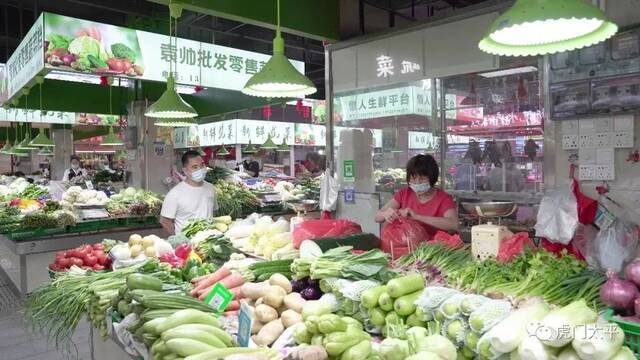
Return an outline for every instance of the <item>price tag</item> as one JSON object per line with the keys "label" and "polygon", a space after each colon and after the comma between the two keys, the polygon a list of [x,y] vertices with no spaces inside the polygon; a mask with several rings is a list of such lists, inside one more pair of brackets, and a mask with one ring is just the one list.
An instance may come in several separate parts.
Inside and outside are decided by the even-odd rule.
{"label": "price tag", "polygon": [[238,329],[237,340],[239,345],[243,347],[248,347],[250,342],[253,317],[252,311],[245,301],[242,301],[240,308],[240,312],[238,318]]}
{"label": "price tag", "polygon": [[93,190],[94,188],[92,182],[90,180],[86,180],[85,183],[87,189],[89,190]]}
{"label": "price tag", "polygon": [[227,307],[232,300],[233,296],[221,283],[217,283],[212,289],[205,299],[205,303],[206,303],[215,309],[218,313],[222,313]]}

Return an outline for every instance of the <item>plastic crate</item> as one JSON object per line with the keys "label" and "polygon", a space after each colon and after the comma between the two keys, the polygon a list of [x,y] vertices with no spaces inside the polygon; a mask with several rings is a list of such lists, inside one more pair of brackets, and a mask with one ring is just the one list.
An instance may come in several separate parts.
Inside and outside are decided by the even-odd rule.
{"label": "plastic crate", "polygon": [[69,226],[67,230],[70,233],[90,232],[108,229],[113,228],[118,226],[118,222],[113,219],[102,219],[98,220],[94,220],[86,221],[79,222],[72,226]]}
{"label": "plastic crate", "polygon": [[6,236],[10,239],[16,241],[20,240],[36,238],[49,236],[53,235],[62,234],[66,232],[66,228],[49,228],[47,229],[39,229],[28,231],[24,231],[7,233]]}
{"label": "plastic crate", "polygon": [[606,309],[604,316],[605,320],[612,322],[616,324],[621,328],[624,333],[625,337],[624,343],[634,354],[636,358],[640,359],[640,323],[636,323],[623,320],[615,315],[613,309]]}

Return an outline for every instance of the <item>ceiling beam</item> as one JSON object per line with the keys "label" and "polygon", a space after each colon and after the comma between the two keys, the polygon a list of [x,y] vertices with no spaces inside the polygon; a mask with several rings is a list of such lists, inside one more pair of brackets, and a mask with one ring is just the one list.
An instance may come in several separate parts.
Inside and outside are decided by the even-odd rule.
{"label": "ceiling beam", "polygon": [[[318,40],[339,41],[339,15],[340,7],[339,0],[281,0],[281,23],[283,31],[293,34]],[[214,1],[208,0],[184,0],[183,5],[184,9],[223,18],[229,19],[262,27],[274,29],[276,22],[276,0],[218,0]],[[147,0],[168,6],[169,0]]]}

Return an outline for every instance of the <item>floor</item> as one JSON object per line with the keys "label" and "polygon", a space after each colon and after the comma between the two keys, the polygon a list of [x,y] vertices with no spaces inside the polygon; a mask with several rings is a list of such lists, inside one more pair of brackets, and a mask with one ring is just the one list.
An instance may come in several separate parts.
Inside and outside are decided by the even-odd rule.
{"label": "floor", "polygon": [[8,284],[0,276],[0,360],[57,360],[76,359],[87,360],[91,359],[89,341],[89,326],[87,322],[82,322],[73,338],[73,342],[77,350],[77,354],[67,355],[57,351],[54,346],[49,345],[44,337],[30,333],[23,319],[23,301],[16,295]]}

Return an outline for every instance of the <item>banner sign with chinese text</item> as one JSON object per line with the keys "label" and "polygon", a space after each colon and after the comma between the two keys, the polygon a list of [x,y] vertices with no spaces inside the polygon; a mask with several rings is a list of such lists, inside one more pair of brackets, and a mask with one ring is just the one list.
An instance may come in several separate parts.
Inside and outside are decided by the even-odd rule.
{"label": "banner sign with chinese text", "polygon": [[41,14],[6,63],[8,98],[12,97],[17,93],[39,73],[44,67],[44,21],[43,23],[44,14]]}
{"label": "banner sign with chinese text", "polygon": [[[52,14],[44,13],[44,20],[46,53],[39,59],[45,59],[47,68],[58,70],[125,77],[164,82],[168,76],[169,62],[175,60],[178,66],[176,83],[235,90],[240,90],[253,74],[258,72],[269,59],[270,55],[241,50],[223,46],[184,39],[177,39],[177,45],[170,45],[168,36]],[[299,61],[290,61],[300,72],[304,73],[304,63]]]}
{"label": "banner sign with chinese text", "polygon": [[430,132],[408,131],[408,137],[409,149],[420,150],[436,150],[439,146],[439,137],[435,136]]}
{"label": "banner sign with chinese text", "polygon": [[126,116],[98,114],[79,113],[56,111],[52,111],[42,110],[42,116],[40,110],[26,109],[16,109],[12,108],[6,109],[0,107],[0,121],[19,122],[35,123],[58,124],[96,125],[107,126],[107,125],[122,126],[126,125]]}

